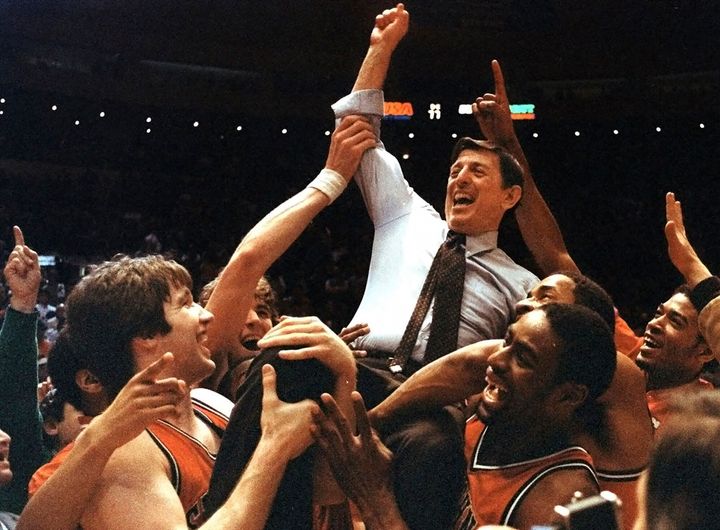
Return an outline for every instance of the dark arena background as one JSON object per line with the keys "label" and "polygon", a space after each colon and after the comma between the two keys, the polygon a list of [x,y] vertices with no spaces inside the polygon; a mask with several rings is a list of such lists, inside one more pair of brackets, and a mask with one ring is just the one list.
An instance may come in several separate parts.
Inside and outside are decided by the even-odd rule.
{"label": "dark arena background", "polygon": [[[333,121],[330,105],[350,90],[367,45],[375,14],[391,4],[371,0],[263,0],[5,0],[0,3],[0,245],[4,260],[12,246],[12,224],[22,226],[28,243],[46,257],[45,278],[53,298],[60,283],[68,290],[90,264],[119,253],[161,252],[174,257],[192,270],[197,288],[215,276],[245,232],[269,210],[304,185],[323,167]],[[720,19],[715,1],[408,0],[411,30],[394,57],[384,95],[412,117],[383,121],[383,141],[400,160],[410,184],[441,210],[450,151],[456,137],[479,134],[472,116],[459,112],[477,96],[493,90],[490,60],[497,57],[504,68],[511,104],[533,105],[534,119],[515,122],[538,183],[564,232],[569,250],[583,270],[608,288],[630,325],[640,326],[681,279],[668,260],[663,232],[665,191],[674,191],[684,204],[689,237],[713,272],[720,270],[719,162],[720,150]],[[288,314],[317,313],[337,330],[349,320],[363,292],[373,232],[357,190],[353,188],[324,212],[270,273]],[[506,249],[519,262],[533,265],[511,218],[500,233]]]}

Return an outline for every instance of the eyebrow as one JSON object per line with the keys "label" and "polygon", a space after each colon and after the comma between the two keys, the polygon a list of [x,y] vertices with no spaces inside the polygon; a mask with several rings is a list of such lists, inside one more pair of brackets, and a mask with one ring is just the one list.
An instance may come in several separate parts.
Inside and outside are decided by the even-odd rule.
{"label": "eyebrow", "polygon": [[181,288],[183,289],[178,290],[175,298],[175,302],[177,303],[181,303],[182,304],[189,294],[192,298],[192,294],[189,288],[185,287]]}
{"label": "eyebrow", "polygon": [[530,362],[533,367],[537,364],[537,360],[538,355],[537,351],[533,348],[527,343],[523,341],[516,338],[513,329],[516,324],[511,324],[513,325],[509,326],[506,335],[506,342],[509,338],[513,345],[513,346],[521,349]]}
{"label": "eyebrow", "polygon": [[680,320],[686,325],[688,324],[688,319],[681,313],[673,309],[672,309],[667,312],[669,313],[668,314],[669,318],[676,318]]}
{"label": "eyebrow", "polygon": [[474,168],[478,167],[484,170],[489,170],[492,166],[482,161],[476,160],[468,161],[466,164],[459,159],[451,165],[451,171],[457,167],[468,166]]}

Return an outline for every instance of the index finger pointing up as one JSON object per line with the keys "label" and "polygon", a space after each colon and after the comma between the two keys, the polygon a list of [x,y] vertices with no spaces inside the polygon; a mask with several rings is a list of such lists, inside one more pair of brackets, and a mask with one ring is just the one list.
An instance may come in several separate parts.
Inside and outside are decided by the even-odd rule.
{"label": "index finger pointing up", "polygon": [[504,77],[499,63],[497,60],[493,60],[491,64],[494,79],[496,100],[500,103],[500,102],[505,103],[507,100]]}
{"label": "index finger pointing up", "polygon": [[15,238],[15,245],[18,246],[18,245],[23,246],[25,245],[24,236],[19,226],[13,226],[14,240]]}

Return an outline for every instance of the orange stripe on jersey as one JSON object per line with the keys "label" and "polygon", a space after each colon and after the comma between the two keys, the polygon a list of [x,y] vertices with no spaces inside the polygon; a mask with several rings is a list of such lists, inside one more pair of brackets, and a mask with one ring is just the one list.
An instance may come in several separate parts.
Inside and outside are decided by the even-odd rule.
{"label": "orange stripe on jersey", "polygon": [[588,452],[580,447],[570,447],[540,458],[499,466],[491,466],[482,464],[479,459],[480,449],[487,427],[474,416],[467,422],[465,432],[465,455],[468,462],[467,480],[472,513],[478,525],[493,524],[510,524],[516,508],[537,482],[551,473],[568,469],[585,469],[596,481],[592,460]]}
{"label": "orange stripe on jersey", "polygon": [[[170,465],[172,483],[177,492],[191,528],[197,527],[202,521],[202,507],[200,501],[207,492],[216,457],[207,447],[198,440],[164,420],[158,420],[146,429],[151,437],[166,456]],[[221,435],[228,423],[228,418],[217,411],[193,399],[193,405],[196,415]]]}

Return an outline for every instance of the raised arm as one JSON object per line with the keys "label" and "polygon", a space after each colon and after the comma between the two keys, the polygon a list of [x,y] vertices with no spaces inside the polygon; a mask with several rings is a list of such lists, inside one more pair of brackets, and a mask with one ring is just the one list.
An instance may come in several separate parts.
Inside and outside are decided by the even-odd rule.
{"label": "raised arm", "polygon": [[488,340],[469,345],[434,361],[419,370],[403,383],[387,398],[368,413],[373,426],[382,431],[388,425],[403,417],[422,411],[437,409],[450,404],[461,402],[466,398],[481,391],[485,386],[485,372],[488,366],[487,358],[501,347],[502,341]]}
{"label": "raised arm", "polygon": [[668,246],[668,254],[673,265],[683,276],[688,286],[692,289],[702,281],[712,276],[709,270],[700,259],[687,237],[684,224],[681,202],[676,200],[673,192],[668,192],[666,196],[666,217],[665,234]]}
{"label": "raised arm", "polygon": [[685,229],[681,203],[675,197],[674,192],[666,193],[666,218],[665,233],[668,245],[668,254],[674,266],[683,276],[688,286],[692,289],[690,297],[699,314],[698,320],[700,331],[716,358],[720,358],[720,279],[716,276],[711,275],[710,271],[700,259],[687,237]]}
{"label": "raised arm", "polygon": [[407,32],[409,23],[409,14],[399,2],[395,8],[385,10],[376,17],[375,25],[371,34],[369,47],[352,90],[354,92],[369,89],[382,89],[386,78],[393,52]]}
{"label": "raised arm", "polygon": [[42,440],[42,424],[37,405],[37,313],[35,309],[41,278],[38,254],[25,244],[24,236],[19,227],[14,226],[15,244],[4,270],[5,279],[11,291],[10,303],[0,334],[0,415],[0,428],[12,437],[12,448],[10,459],[14,473],[14,479],[7,488],[0,489],[0,510],[20,513],[27,499],[27,484],[33,472],[49,458]]}
{"label": "raised arm", "polygon": [[168,353],[131,378],[106,410],[92,421],[76,440],[73,448],[63,463],[32,497],[23,511],[17,528],[21,530],[43,528],[75,530],[90,500],[95,493],[105,466],[116,449],[136,437],[153,421],[172,414],[177,403],[188,391],[185,383],[175,378],[158,379],[158,375],[173,363],[173,356]]}
{"label": "raised arm", "polygon": [[348,116],[333,133],[325,168],[309,186],[267,214],[241,241],[223,272],[207,304],[207,309],[216,316],[208,331],[208,345],[218,368],[206,387],[215,388],[227,369],[227,353],[240,348],[240,337],[248,311],[252,306],[257,283],[267,270],[302,233],[315,216],[327,206],[341,193],[354,173],[364,151],[376,144],[371,125],[359,116]]}
{"label": "raised arm", "polygon": [[552,213],[536,185],[530,167],[514,130],[503,74],[498,61],[492,60],[492,66],[495,88],[495,94],[487,93],[477,99],[473,106],[473,112],[483,134],[489,140],[505,148],[518,160],[524,171],[523,196],[517,207],[515,214],[523,238],[544,275],[563,270],[580,271],[568,252],[560,229]]}

